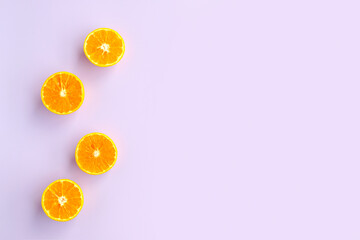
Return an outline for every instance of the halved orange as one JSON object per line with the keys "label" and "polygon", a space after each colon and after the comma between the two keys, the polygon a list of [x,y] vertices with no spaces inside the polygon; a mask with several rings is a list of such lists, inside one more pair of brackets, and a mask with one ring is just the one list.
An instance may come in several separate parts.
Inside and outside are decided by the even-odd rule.
{"label": "halved orange", "polygon": [[66,179],[61,179],[53,182],[44,190],[42,197],[42,207],[47,216],[52,219],[58,221],[68,221],[76,217],[80,211],[83,205],[84,200],[82,191],[80,187],[74,182],[70,180]]}
{"label": "halved orange", "polygon": [[106,67],[114,65],[119,62],[123,55],[125,51],[125,46],[124,41],[120,35],[114,30],[107,28],[99,28],[90,33],[86,38],[84,44],[84,52],[88,59],[94,64],[101,67]]}
{"label": "halved orange", "polygon": [[75,153],[75,158],[78,165],[83,171],[89,174],[98,175],[104,173],[109,170],[113,167],[117,159],[117,149],[113,141],[109,137],[104,134],[100,133],[91,133],[86,135],[81,139],[77,145]]}
{"label": "halved orange", "polygon": [[67,72],[59,72],[50,76],[44,83],[41,90],[41,97],[42,101],[46,108],[52,112],[62,115],[69,114],[79,109],[83,102],[84,98],[84,88],[82,83],[80,79],[75,75],[71,73]]}

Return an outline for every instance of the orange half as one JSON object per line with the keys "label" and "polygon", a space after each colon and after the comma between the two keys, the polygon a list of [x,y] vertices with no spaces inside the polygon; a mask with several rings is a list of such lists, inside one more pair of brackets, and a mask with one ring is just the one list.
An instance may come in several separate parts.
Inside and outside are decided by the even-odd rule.
{"label": "orange half", "polygon": [[125,50],[125,46],[124,41],[120,35],[114,30],[107,28],[99,28],[90,33],[86,38],[84,44],[84,52],[88,59],[94,64],[101,67],[106,67],[114,65],[120,61],[124,54]]}
{"label": "orange half", "polygon": [[70,180],[66,179],[61,179],[55,181],[48,186],[43,193],[42,198],[42,207],[46,215],[50,218],[57,221],[68,221],[76,217],[80,211],[83,205],[84,200],[82,191],[80,187],[74,182]]}
{"label": "orange half", "polygon": [[75,158],[78,165],[83,171],[89,174],[98,175],[106,172],[111,169],[114,165],[117,159],[117,149],[113,141],[109,137],[104,134],[100,133],[91,133],[86,135],[81,139],[77,145],[75,153]]}
{"label": "orange half", "polygon": [[57,114],[63,115],[72,113],[79,109],[83,102],[84,98],[84,88],[82,83],[79,78],[75,75],[71,73],[67,72],[59,72],[50,76],[44,83],[41,90],[41,98],[43,103],[48,110]]}

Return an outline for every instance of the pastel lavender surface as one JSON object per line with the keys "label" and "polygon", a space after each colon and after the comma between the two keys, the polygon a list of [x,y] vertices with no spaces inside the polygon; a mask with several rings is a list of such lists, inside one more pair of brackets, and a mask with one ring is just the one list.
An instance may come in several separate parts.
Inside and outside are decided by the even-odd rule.
{"label": "pastel lavender surface", "polygon": [[[309,0],[295,1],[266,0],[248,1],[165,0],[143,1],[83,1],[3,1],[0,5],[1,49],[0,68],[1,147],[2,171],[0,175],[0,226],[2,239],[103,239],[164,240],[204,239],[211,240],[279,240],[360,239],[360,112],[360,62],[359,1],[336,0],[332,1]],[[57,71],[68,71],[77,75],[85,85],[85,102],[75,114],[59,116],[48,111],[41,103],[40,90],[46,78]],[[87,175],[77,167],[74,158],[75,145],[83,135],[94,131],[103,132],[115,140],[120,152],[118,163],[108,173],[98,176]],[[40,201],[42,192],[50,182],[61,178],[70,178],[82,187],[85,198],[84,208],[74,220],[64,223],[52,221],[42,211]],[[99,27],[114,28],[124,37],[127,51],[118,65],[101,69],[91,64],[83,54],[83,41],[88,33]]]}

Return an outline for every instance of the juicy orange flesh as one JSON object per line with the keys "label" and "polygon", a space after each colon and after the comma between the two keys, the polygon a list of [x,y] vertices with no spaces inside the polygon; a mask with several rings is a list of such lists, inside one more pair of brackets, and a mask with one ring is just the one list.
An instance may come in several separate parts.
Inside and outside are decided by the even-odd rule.
{"label": "juicy orange flesh", "polygon": [[48,106],[48,107],[56,112],[60,113],[64,113],[71,112],[77,109],[82,102],[83,92],[82,86],[75,76],[68,74],[64,73],[60,73],[54,75],[47,81],[45,86],[44,86],[42,91],[44,104]]}
{"label": "juicy orange flesh", "polygon": [[[50,186],[46,191],[44,197],[44,207],[48,214],[54,218],[65,220],[71,218],[79,212],[81,207],[82,199],[81,193],[77,186],[70,182],[66,181],[59,181]],[[62,206],[59,202],[59,198],[65,197],[66,201]]]}
{"label": "juicy orange flesh", "polygon": [[101,65],[105,65],[110,64],[116,62],[123,52],[123,43],[121,39],[114,31],[108,30],[99,30],[91,34],[87,40],[85,48],[86,53],[91,60]]}
{"label": "juicy orange flesh", "polygon": [[82,169],[92,173],[99,173],[104,172],[113,166],[113,165],[116,160],[116,152],[115,148],[113,144],[109,139],[102,135],[90,135],[85,137],[78,147],[77,156],[77,160]]}

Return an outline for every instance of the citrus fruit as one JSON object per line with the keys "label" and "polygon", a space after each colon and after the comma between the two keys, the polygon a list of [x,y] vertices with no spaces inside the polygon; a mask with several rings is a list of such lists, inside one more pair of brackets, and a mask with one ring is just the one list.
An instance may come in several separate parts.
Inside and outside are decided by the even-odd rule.
{"label": "citrus fruit", "polygon": [[68,221],[76,217],[80,211],[83,205],[83,194],[81,188],[74,182],[70,180],[66,179],[61,179],[53,182],[47,187],[43,193],[42,198],[42,207],[47,216],[54,220],[59,221]]}
{"label": "citrus fruit", "polygon": [[41,98],[43,103],[47,109],[54,113],[63,115],[71,113],[79,109],[83,102],[84,98],[84,89],[83,85],[81,81],[78,77],[71,73],[65,72],[59,72],[54,74],[47,78],[42,87],[41,92]]}
{"label": "citrus fruit", "polygon": [[84,44],[84,52],[88,59],[94,64],[101,67],[106,67],[114,65],[119,62],[123,55],[125,51],[125,45],[123,40],[121,36],[115,31],[111,29],[107,28],[100,28],[91,32],[86,38]]}
{"label": "citrus fruit", "polygon": [[117,157],[117,149],[113,141],[109,137],[104,134],[100,133],[91,133],[86,135],[81,139],[77,145],[75,153],[75,158],[78,165],[85,173],[96,175],[101,174],[111,169],[114,165],[116,161]]}

